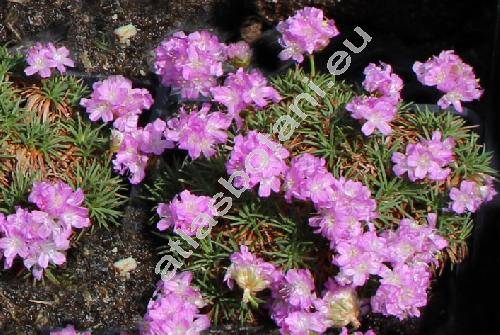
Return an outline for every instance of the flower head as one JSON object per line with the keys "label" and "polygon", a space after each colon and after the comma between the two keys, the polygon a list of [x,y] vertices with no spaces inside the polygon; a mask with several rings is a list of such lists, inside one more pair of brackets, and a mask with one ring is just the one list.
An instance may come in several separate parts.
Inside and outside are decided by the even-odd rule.
{"label": "flower head", "polygon": [[453,151],[455,146],[455,141],[451,138],[442,139],[442,133],[439,131],[434,131],[431,140],[423,140],[415,144],[411,143],[407,145],[405,154],[397,152],[392,155],[392,160],[395,164],[393,170],[396,175],[400,176],[406,173],[411,181],[421,180],[426,178],[439,181],[446,179],[452,170],[446,166],[454,161],[454,155]]}
{"label": "flower head", "polygon": [[487,179],[484,186],[480,186],[477,182],[469,180],[463,180],[460,185],[460,189],[455,187],[450,190],[450,198],[453,202],[449,205],[453,211],[459,214],[461,214],[467,211],[474,212],[480,207],[483,202],[492,200],[491,199],[497,194],[493,186],[491,179]]}
{"label": "flower head", "polygon": [[91,333],[90,331],[86,331],[82,332],[76,331],[73,325],[67,325],[65,328],[61,329],[56,331],[56,330],[50,332],[50,335],[91,335]]}
{"label": "flower head", "polygon": [[223,105],[228,109],[228,113],[236,120],[238,127],[242,127],[242,120],[239,112],[251,106],[258,108],[262,108],[268,105],[269,101],[278,102],[281,100],[281,96],[273,87],[269,86],[266,78],[257,70],[253,70],[247,73],[243,68],[239,68],[235,73],[230,73],[226,79],[223,86],[218,86],[211,89],[213,100]]}
{"label": "flower head", "polygon": [[210,88],[217,85],[217,78],[223,74],[222,64],[226,58],[226,48],[224,44],[219,42],[218,38],[214,35],[207,31],[197,31],[187,35],[183,32],[178,32],[168,39],[164,41],[157,47],[156,52],[155,69],[157,74],[161,76],[162,82],[165,86],[172,86],[180,90],[182,98],[195,99],[201,95],[208,96],[210,92]]}
{"label": "flower head", "polygon": [[392,67],[389,65],[381,62],[379,67],[373,63],[370,64],[364,69],[365,79],[363,82],[363,86],[365,90],[371,93],[375,93],[383,96],[392,98],[396,100],[400,100],[400,93],[403,87],[403,82],[401,78],[397,75],[392,72]]}
{"label": "flower head", "polygon": [[194,110],[190,112],[183,108],[180,109],[178,117],[169,120],[167,124],[168,126],[165,132],[166,138],[171,141],[176,142],[181,149],[187,150],[190,157],[196,159],[202,155],[208,158],[213,156],[216,152],[215,146],[227,142],[227,130],[230,126],[231,122],[231,118],[227,115],[219,111],[210,112],[211,104],[204,104],[200,110]]}
{"label": "flower head", "polygon": [[38,43],[28,50],[27,59],[28,66],[24,71],[26,75],[33,75],[38,72],[42,78],[46,78],[50,77],[52,73],[51,68],[57,68],[63,75],[66,71],[66,67],[74,67],[74,62],[69,56],[69,50],[65,47],[56,48],[53,43],[41,44],[43,43]]}
{"label": "flower head", "polygon": [[249,251],[247,246],[242,245],[240,248],[240,252],[233,253],[230,258],[231,264],[227,270],[224,280],[227,282],[228,287],[232,289],[234,286],[234,281],[243,291],[243,302],[247,303],[252,300],[253,296],[257,293],[270,287],[272,283],[276,280],[278,273],[274,265],[265,261],[251,253]]}
{"label": "flower head", "polygon": [[325,285],[326,289],[323,294],[322,298],[315,301],[316,310],[320,312],[324,317],[324,318],[330,322],[333,327],[343,327],[351,324],[357,328],[360,324],[359,320],[360,316],[360,303],[355,288],[350,286],[341,286],[336,283],[334,279],[330,278]]}
{"label": "flower head", "polygon": [[357,97],[352,101],[346,105],[346,109],[351,112],[351,116],[356,119],[364,120],[364,123],[362,127],[362,132],[367,136],[371,135],[377,128],[382,134],[386,135],[390,134],[392,130],[389,123],[394,119],[397,113],[397,103],[398,101],[391,97],[382,96],[380,97]]}
{"label": "flower head", "polygon": [[413,66],[413,70],[416,74],[419,81],[426,86],[436,86],[444,95],[438,102],[439,106],[444,109],[451,105],[461,114],[463,110],[461,103],[463,101],[472,101],[480,98],[483,92],[471,66],[463,62],[461,58],[455,54],[453,50],[447,50],[441,52],[438,56],[434,56],[424,63],[416,62]]}
{"label": "flower head", "polygon": [[214,206],[214,199],[206,196],[197,196],[193,194],[188,190],[184,190],[168,204],[161,203],[158,207],[157,212],[162,218],[157,225],[158,230],[165,230],[169,228],[173,228],[175,233],[180,231],[189,236],[195,235],[199,230],[208,226],[212,225],[213,218],[217,215],[217,211]]}
{"label": "flower head", "polygon": [[241,42],[233,43],[228,45],[226,50],[228,59],[237,67],[245,67],[249,65],[251,60],[252,55],[252,51],[247,43],[243,41],[239,41]]}
{"label": "flower head", "polygon": [[203,307],[205,304],[199,290],[191,284],[192,278],[192,273],[188,272],[184,272],[177,275],[169,281],[160,281],[154,294],[148,305],[146,314],[143,320],[140,331],[140,335],[162,335],[167,334],[178,335],[198,335],[210,327],[210,321],[207,315],[200,314],[199,309]]}
{"label": "flower head", "polygon": [[86,109],[89,114],[89,118],[93,121],[100,119],[105,122],[109,122],[115,120],[113,124],[116,129],[126,132],[136,130],[139,116],[142,112],[142,110],[150,108],[153,103],[153,99],[149,92],[145,89],[132,88],[132,82],[119,74],[93,84],[93,91],[91,97],[82,99],[80,103]]}
{"label": "flower head", "polygon": [[280,144],[269,139],[267,135],[255,131],[251,131],[245,136],[239,135],[234,138],[234,146],[229,160],[226,166],[229,174],[238,171],[244,171],[248,177],[248,180],[237,179],[234,184],[238,187],[245,186],[250,189],[259,183],[258,195],[262,197],[268,197],[272,191],[279,192],[281,183],[280,178],[285,174],[287,167],[284,160],[289,156],[289,152]]}
{"label": "flower head", "polygon": [[310,55],[317,51],[321,50],[329,44],[331,38],[340,34],[333,20],[324,19],[324,14],[322,10],[312,7],[306,7],[298,11],[295,15],[278,24],[277,29],[282,35],[280,39],[280,43],[285,49],[280,53],[279,57],[283,60],[292,59],[300,64],[304,59],[304,54]]}

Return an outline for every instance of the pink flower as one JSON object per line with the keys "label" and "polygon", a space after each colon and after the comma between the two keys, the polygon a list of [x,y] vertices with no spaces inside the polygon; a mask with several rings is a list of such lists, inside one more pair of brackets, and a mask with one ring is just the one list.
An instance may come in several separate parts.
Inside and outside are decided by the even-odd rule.
{"label": "pink flower", "polygon": [[474,181],[467,180],[463,180],[460,185],[460,188],[452,188],[450,191],[450,198],[453,202],[449,205],[453,211],[459,214],[461,214],[467,211],[474,212],[486,201],[490,201],[496,194],[494,187],[490,178],[488,178],[485,185],[481,186]]}
{"label": "pink flower", "polygon": [[442,135],[440,131],[434,131],[431,140],[421,140],[420,143],[413,144],[411,143],[407,145],[405,154],[395,152],[392,157],[392,160],[395,164],[393,168],[394,173],[398,176],[407,173],[410,180],[414,181],[428,178],[432,180],[440,181],[446,179],[452,170],[446,166],[454,161],[454,154],[453,152],[455,145],[453,138],[447,138],[441,141]]}
{"label": "pink flower", "polygon": [[392,72],[392,68],[390,65],[380,62],[380,67],[373,63],[369,64],[364,70],[365,78],[363,82],[363,86],[366,91],[395,99],[397,102],[400,98],[400,93],[403,87],[403,82],[400,77]]}
{"label": "pink flower", "polygon": [[362,132],[367,136],[371,135],[377,128],[382,134],[386,135],[390,134],[392,130],[389,123],[394,119],[397,113],[397,101],[391,97],[382,96],[380,97],[357,97],[351,102],[346,105],[346,110],[350,111],[353,118],[360,119],[365,121],[362,128]]}
{"label": "pink flower", "polygon": [[441,52],[438,56],[434,56],[424,63],[418,62],[414,63],[413,70],[416,74],[419,81],[426,86],[435,86],[445,94],[438,102],[439,106],[444,109],[452,104],[457,111],[462,114],[463,110],[461,103],[463,101],[472,101],[480,98],[483,92],[479,84],[479,80],[476,78],[472,67],[467,64],[451,50]]}
{"label": "pink flower", "polygon": [[247,303],[252,301],[255,294],[264,290],[270,287],[272,283],[276,281],[279,274],[273,264],[266,262],[249,251],[247,246],[242,245],[240,248],[240,252],[233,253],[230,258],[231,264],[227,270],[224,280],[231,290],[234,286],[234,281],[243,291],[243,302]]}
{"label": "pink flower", "polygon": [[32,75],[38,72],[42,78],[47,78],[52,75],[51,68],[57,68],[62,75],[66,72],[66,66],[71,67],[75,67],[73,60],[69,56],[69,50],[65,47],[56,48],[53,43],[41,44],[43,43],[38,43],[28,50],[27,60],[28,66],[24,71],[26,75]]}
{"label": "pink flower", "polygon": [[428,266],[423,263],[416,263],[409,265],[397,263],[392,270],[387,268],[380,274],[383,279],[380,280],[381,284],[376,293],[371,299],[372,312],[395,316],[401,320],[410,317],[419,317],[421,313],[419,309],[427,304],[427,290],[430,284],[430,272]]}
{"label": "pink flower", "polygon": [[167,125],[162,119],[157,119],[153,122],[147,124],[142,133],[141,151],[145,153],[151,154],[160,155],[168,148],[173,148],[174,146],[173,142],[169,140],[164,138],[164,134]]}
{"label": "pink flower", "polygon": [[79,189],[75,191],[68,185],[62,182],[35,182],[29,198],[39,209],[31,212],[19,207],[14,214],[8,215],[7,218],[0,216],[0,253],[4,258],[4,268],[11,268],[15,257],[23,258],[24,266],[33,273],[35,279],[41,279],[44,271],[50,265],[60,265],[66,262],[66,251],[70,246],[70,240],[74,228],[82,228],[90,226],[89,213],[88,209],[82,206],[84,199],[83,191]]}
{"label": "pink flower", "polygon": [[329,278],[325,285],[325,290],[322,298],[317,300],[314,302],[316,310],[334,327],[342,327],[351,324],[357,328],[360,324],[359,320],[360,316],[360,304],[355,287],[338,285],[332,278]]}
{"label": "pink flower", "polygon": [[211,225],[210,220],[213,220],[214,217],[218,215],[214,205],[214,199],[206,196],[198,196],[191,194],[188,190],[184,190],[168,204],[159,204],[157,212],[162,219],[157,223],[157,228],[162,231],[172,227],[174,232],[181,231],[186,235],[193,236],[201,229]]}
{"label": "pink flower", "polygon": [[192,159],[196,159],[203,155],[208,158],[214,156],[216,152],[215,146],[219,144],[224,144],[227,140],[227,130],[230,126],[231,122],[231,118],[225,114],[218,111],[209,113],[211,105],[205,103],[199,111],[196,110],[189,112],[183,108],[180,109],[178,118],[173,118],[168,121],[168,127],[165,131],[165,137],[169,140],[178,143],[179,148],[187,150],[189,155]]}
{"label": "pink flower", "polygon": [[332,195],[328,201],[321,202],[314,204],[320,215],[309,219],[309,224],[313,227],[317,228],[316,232],[321,234],[331,242],[332,248],[339,241],[353,238],[360,235],[363,231],[364,224],[367,224],[378,216],[376,211],[377,203],[371,196],[371,191],[361,183],[343,178],[338,180],[334,179],[332,190]]}
{"label": "pink flower", "polygon": [[230,73],[224,82],[224,86],[212,87],[211,92],[213,96],[213,100],[224,105],[228,109],[228,113],[235,119],[238,127],[242,127],[242,120],[239,113],[250,106],[254,106],[260,108],[267,106],[270,100],[276,103],[281,100],[281,97],[275,89],[269,86],[266,78],[257,70],[246,72],[243,68],[239,68],[235,73]]}
{"label": "pink flower", "polygon": [[306,7],[298,11],[295,15],[278,24],[277,29],[282,35],[279,43],[285,48],[278,56],[283,60],[292,59],[301,64],[304,58],[303,54],[309,55],[326,47],[329,43],[331,38],[340,34],[333,20],[324,19],[324,14],[322,10],[312,7]]}
{"label": "pink flower", "polygon": [[28,52],[27,59],[28,67],[24,70],[25,74],[29,76],[39,73],[42,78],[47,78],[51,76],[51,68],[56,67],[54,62],[50,56],[50,51],[45,46],[38,42],[34,47],[30,48]]}
{"label": "pink flower", "polygon": [[326,162],[323,158],[319,158],[308,153],[304,153],[299,156],[292,159],[290,167],[286,173],[284,182],[285,194],[285,199],[290,201],[294,198],[301,200],[311,200],[315,203],[324,203],[330,201],[333,196],[333,191],[334,177],[326,168]]}
{"label": "pink flower", "polygon": [[340,241],[336,246],[336,250],[338,255],[333,258],[333,263],[340,267],[340,271],[336,278],[342,285],[351,285],[355,287],[364,285],[370,275],[379,275],[385,267],[383,264],[384,260],[382,252],[385,246],[385,239],[376,235],[375,232],[368,232],[358,236],[352,240]]}
{"label": "pink flower", "polygon": [[138,184],[144,179],[146,166],[149,158],[142,150],[143,144],[143,131],[139,129],[134,131],[121,134],[122,138],[119,150],[113,162],[114,170],[123,175],[128,173],[130,175],[129,179],[132,184]]}
{"label": "pink flower", "polygon": [[247,43],[243,41],[238,41],[240,42],[229,44],[226,50],[228,59],[230,59],[236,66],[240,67],[244,67],[249,65],[251,60],[252,55],[252,51]]}
{"label": "pink flower", "polygon": [[92,95],[89,99],[85,98],[81,100],[80,104],[86,108],[89,118],[93,121],[100,119],[105,122],[109,122],[114,120],[114,127],[121,131],[127,132],[136,130],[138,118],[143,109],[149,109],[153,103],[153,98],[146,89],[133,89],[131,80],[119,75],[111,76],[104,80],[94,83]]}
{"label": "pink flower", "polygon": [[308,269],[290,269],[284,276],[280,290],[287,302],[293,306],[304,309],[310,308],[316,298],[314,280],[311,273]]}
{"label": "pink flower", "polygon": [[405,263],[422,262],[428,264],[433,263],[437,264],[437,256],[439,252],[448,246],[447,240],[440,235],[436,229],[437,215],[431,212],[428,216],[428,225],[420,225],[412,219],[404,219],[400,221],[399,226],[396,232],[386,231],[382,236],[386,239],[387,247],[385,251],[386,261],[390,262],[394,264],[399,263]]}
{"label": "pink flower", "polygon": [[140,335],[158,335],[171,334],[198,335],[210,327],[210,320],[206,315],[200,314],[199,309],[205,305],[203,298],[198,289],[191,284],[192,276],[191,272],[184,272],[176,275],[173,279],[166,281],[159,281],[158,287],[148,305],[146,314],[140,330]]}
{"label": "pink flower", "polygon": [[61,74],[64,74],[66,71],[66,66],[71,67],[75,67],[74,62],[69,56],[70,52],[67,48],[63,46],[57,49],[52,43],[48,43],[47,48],[49,52],[49,56],[53,63],[52,65],[58,69]]}
{"label": "pink flower", "polygon": [[[248,183],[247,187],[251,188],[259,184],[258,194],[262,197],[268,197],[272,191],[279,192],[281,183],[280,179],[285,173],[287,169],[285,159],[289,156],[289,152],[281,145],[269,139],[267,135],[255,131],[251,131],[245,136],[239,135],[234,138],[234,146],[229,160],[226,165],[229,174],[238,171],[244,171],[248,176]],[[246,181],[238,179],[234,181],[237,187],[243,186]]]}
{"label": "pink flower", "polygon": [[168,39],[164,41],[157,47],[156,52],[155,69],[157,74],[162,77],[162,83],[166,86],[171,86],[180,89],[181,97],[191,99],[196,99],[201,95],[208,96],[211,88],[217,85],[217,78],[223,74],[222,64],[226,58],[226,48],[224,44],[219,42],[218,38],[209,32],[205,31],[197,31],[187,35],[183,32],[178,32]]}
{"label": "pink flower", "polygon": [[90,331],[86,331],[82,332],[76,331],[73,325],[69,325],[64,328],[56,331],[52,331],[51,330],[50,335],[91,335],[91,333]]}
{"label": "pink flower", "polygon": [[320,313],[315,313],[303,311],[296,311],[291,313],[286,317],[284,322],[286,326],[288,331],[286,334],[295,335],[300,335],[321,334],[325,332],[328,328],[328,324],[324,318]]}

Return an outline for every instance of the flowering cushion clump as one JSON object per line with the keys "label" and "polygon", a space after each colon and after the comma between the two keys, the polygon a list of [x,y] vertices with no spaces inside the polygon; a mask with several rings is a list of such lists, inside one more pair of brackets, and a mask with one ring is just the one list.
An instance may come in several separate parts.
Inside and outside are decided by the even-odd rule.
{"label": "flowering cushion clump", "polygon": [[[180,139],[181,120],[196,120],[199,112],[195,102],[185,102],[178,115],[167,121],[168,127],[174,129],[173,136],[165,136],[187,151],[189,157],[181,161],[174,159],[161,177],[150,186],[151,200],[158,204],[159,228],[172,245],[195,250],[187,257],[166,246],[164,251],[181,262],[193,275],[207,301],[214,322],[233,322],[237,320],[256,324],[266,312],[284,335],[322,334],[335,327],[343,334],[376,334],[373,330],[358,331],[367,312],[400,318],[418,317],[426,303],[436,270],[448,261],[459,262],[466,254],[467,240],[472,228],[471,213],[495,195],[489,154],[484,152],[476,134],[466,125],[464,120],[448,111],[438,113],[402,101],[403,82],[388,63],[373,64],[366,66],[363,86],[366,96],[359,95],[351,86],[328,75],[311,73],[310,78],[298,67],[265,82],[251,70],[241,68],[227,75],[223,85],[210,88],[211,100],[222,105],[217,112],[235,119],[237,127],[220,127],[221,141],[209,141],[210,154],[205,154],[201,148],[203,126],[187,128],[183,145]],[[326,21],[317,9],[306,9],[280,25],[285,53],[301,63],[303,55],[322,49],[336,32],[332,21]],[[186,228],[197,229],[197,213],[205,217],[203,238]],[[187,231],[182,235],[165,229],[178,226]],[[288,131],[280,131],[286,118],[296,121],[288,123]],[[245,87],[244,82],[252,83],[253,77],[261,84]],[[311,95],[310,99],[298,99],[305,92]]]}
{"label": "flowering cushion clump", "polygon": [[38,182],[33,185],[33,190],[28,199],[37,206],[38,210],[31,211],[18,207],[15,213],[5,217],[1,213],[0,220],[0,250],[5,258],[4,263],[4,268],[11,268],[14,260],[17,256],[23,259],[24,266],[31,271],[36,279],[41,279],[45,270],[51,265],[60,265],[66,262],[66,256],[65,252],[70,246],[70,239],[74,228],[84,228],[90,226],[89,213],[87,208],[81,206],[84,201],[84,195],[81,189],[74,190],[68,185],[62,182],[51,183],[47,182]]}

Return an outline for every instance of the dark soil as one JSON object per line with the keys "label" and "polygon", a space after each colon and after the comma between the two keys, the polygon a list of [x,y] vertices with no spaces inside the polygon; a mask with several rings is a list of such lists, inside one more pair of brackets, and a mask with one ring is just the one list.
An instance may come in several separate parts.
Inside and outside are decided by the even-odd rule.
{"label": "dark soil", "polygon": [[[145,312],[147,303],[151,296],[157,279],[154,274],[155,258],[154,247],[149,239],[142,232],[129,229],[96,229],[93,233],[89,231],[82,234],[69,251],[67,262],[64,267],[53,271],[54,276],[59,283],[53,282],[46,278],[43,282],[32,283],[31,278],[22,279],[25,273],[20,266],[17,277],[12,269],[1,274],[0,289],[0,333],[7,335],[12,334],[21,335],[37,334],[70,323],[81,329],[96,330],[134,330]],[[138,263],[137,268],[130,273],[130,278],[121,277],[113,266],[113,262],[132,256]],[[125,225],[130,226],[139,221],[144,221],[144,213],[128,208]]]}

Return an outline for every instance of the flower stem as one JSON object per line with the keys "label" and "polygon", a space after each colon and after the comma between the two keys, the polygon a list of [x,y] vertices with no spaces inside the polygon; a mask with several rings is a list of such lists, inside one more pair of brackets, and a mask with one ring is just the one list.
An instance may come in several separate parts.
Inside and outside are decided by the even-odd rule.
{"label": "flower stem", "polygon": [[310,66],[310,70],[311,78],[315,77],[316,70],[315,69],[315,64],[314,55],[310,54],[309,56]]}

